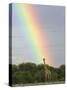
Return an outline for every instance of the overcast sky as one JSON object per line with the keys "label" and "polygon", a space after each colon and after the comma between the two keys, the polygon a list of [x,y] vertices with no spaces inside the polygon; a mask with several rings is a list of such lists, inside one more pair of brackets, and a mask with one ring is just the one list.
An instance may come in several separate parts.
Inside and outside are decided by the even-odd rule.
{"label": "overcast sky", "polygon": [[[58,66],[62,64],[64,64],[65,58],[65,39],[64,41],[65,37],[65,8],[63,7],[56,6],[52,6],[36,5],[32,5],[33,8],[35,8],[33,9],[37,11],[39,19],[38,20],[40,21],[38,21],[41,25],[42,23],[42,31],[45,35],[45,31],[47,33],[47,37],[48,37],[49,44],[47,48],[48,49],[52,50],[51,51],[52,56],[53,54],[54,59],[53,64],[54,66]],[[16,15],[15,7],[13,7],[13,11],[12,24],[12,63],[14,64],[18,64],[22,62],[31,62],[32,59],[36,64],[36,57],[32,55],[34,54],[31,53],[30,47],[27,41],[26,36],[22,33],[24,33],[24,30],[19,30],[22,28],[20,28],[22,25],[23,29],[25,29],[24,25],[20,23],[20,20],[18,19],[18,15]]]}

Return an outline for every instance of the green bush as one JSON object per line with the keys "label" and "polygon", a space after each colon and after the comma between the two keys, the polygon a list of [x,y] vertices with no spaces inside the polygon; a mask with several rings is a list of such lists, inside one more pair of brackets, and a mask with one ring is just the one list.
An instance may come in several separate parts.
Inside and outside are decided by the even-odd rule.
{"label": "green bush", "polygon": [[[45,82],[45,74],[44,65],[42,64],[37,65],[33,63],[21,63],[23,64],[16,65],[12,65],[12,83],[15,84],[19,84],[32,83],[36,83]],[[48,65],[45,66],[51,71],[51,79],[47,81],[54,81],[52,82],[57,81],[64,81],[65,79],[65,65],[61,65],[59,68],[55,68]]]}

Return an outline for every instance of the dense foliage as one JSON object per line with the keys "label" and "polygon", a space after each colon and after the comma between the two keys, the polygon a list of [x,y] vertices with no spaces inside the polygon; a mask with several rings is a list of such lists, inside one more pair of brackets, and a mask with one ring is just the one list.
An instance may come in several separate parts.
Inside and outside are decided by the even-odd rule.
{"label": "dense foliage", "polygon": [[[47,82],[45,79],[45,75],[44,64],[41,64],[37,65],[33,63],[21,63],[23,64],[16,65],[12,65],[12,84],[21,84],[30,83],[34,83]],[[47,80],[50,82],[60,81],[64,81],[65,79],[65,65],[61,65],[59,68],[55,68],[48,65],[45,66],[49,69],[47,70],[50,70],[51,74],[51,79]]]}

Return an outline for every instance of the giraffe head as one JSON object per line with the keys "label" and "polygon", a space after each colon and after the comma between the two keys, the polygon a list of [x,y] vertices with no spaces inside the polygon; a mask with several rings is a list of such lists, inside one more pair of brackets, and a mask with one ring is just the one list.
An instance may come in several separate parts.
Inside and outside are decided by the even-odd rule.
{"label": "giraffe head", "polygon": [[45,65],[45,58],[43,58],[43,61]]}

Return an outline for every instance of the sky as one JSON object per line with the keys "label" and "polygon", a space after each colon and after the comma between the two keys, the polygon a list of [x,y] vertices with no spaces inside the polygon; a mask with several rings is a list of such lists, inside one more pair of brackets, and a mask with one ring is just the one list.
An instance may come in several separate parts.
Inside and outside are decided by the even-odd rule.
{"label": "sky", "polygon": [[[46,47],[44,46],[43,48],[41,47],[45,53],[47,53],[48,56],[48,58],[50,53],[51,57],[50,55],[51,58],[48,60],[47,58],[47,64],[54,66],[60,66],[60,65],[65,63],[65,8],[62,6],[54,6],[40,5],[36,5],[32,4],[32,8],[34,9],[34,13],[36,13],[37,11],[38,17],[36,17],[38,21],[39,25],[43,26],[41,27],[43,28],[39,31],[42,32],[43,32],[43,43],[45,43],[45,38],[47,42],[48,40],[48,45],[46,44],[47,46]],[[27,34],[26,30],[26,26],[22,23],[21,22],[19,18],[18,19],[19,15],[18,13],[17,15],[17,8],[15,7],[15,3],[12,8],[12,64],[19,64],[25,62],[33,62],[37,64],[37,63],[41,64],[40,63],[39,57],[37,57],[38,55],[37,54],[35,55],[32,49],[31,45],[32,42],[29,41],[29,38],[32,38],[30,37],[28,38],[26,34]],[[36,48],[38,47],[34,48],[33,47],[34,51]],[[48,53],[45,51],[49,51],[49,53],[49,54]],[[23,23],[23,20],[22,21]]]}

